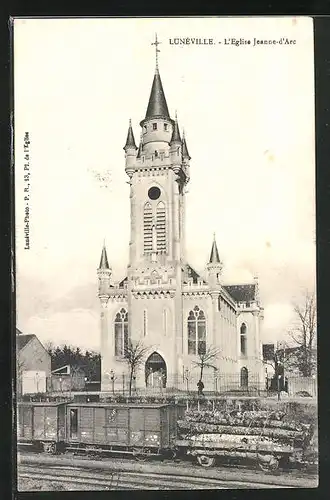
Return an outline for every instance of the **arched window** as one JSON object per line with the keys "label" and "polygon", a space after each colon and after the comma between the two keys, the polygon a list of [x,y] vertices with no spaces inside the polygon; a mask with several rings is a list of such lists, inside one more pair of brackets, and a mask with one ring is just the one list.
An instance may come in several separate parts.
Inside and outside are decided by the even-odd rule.
{"label": "arched window", "polygon": [[242,388],[247,388],[248,386],[248,369],[246,367],[242,367],[240,374],[240,384]]}
{"label": "arched window", "polygon": [[116,315],[114,324],[115,336],[115,356],[124,356],[128,345],[128,313],[123,307]]}
{"label": "arched window", "polygon": [[143,221],[144,229],[144,252],[151,252],[152,250],[152,209],[151,204],[147,202],[144,207]]}
{"label": "arched window", "polygon": [[242,323],[240,330],[240,339],[241,355],[246,356],[247,352],[247,328],[245,323]]}
{"label": "arched window", "polygon": [[188,323],[188,354],[195,354],[204,353],[206,350],[206,318],[204,312],[197,306],[195,306],[194,309],[189,312],[187,323]]}
{"label": "arched window", "polygon": [[159,202],[157,206],[156,213],[156,227],[157,247],[157,251],[160,252],[165,252],[166,250],[166,214],[165,205],[163,202]]}

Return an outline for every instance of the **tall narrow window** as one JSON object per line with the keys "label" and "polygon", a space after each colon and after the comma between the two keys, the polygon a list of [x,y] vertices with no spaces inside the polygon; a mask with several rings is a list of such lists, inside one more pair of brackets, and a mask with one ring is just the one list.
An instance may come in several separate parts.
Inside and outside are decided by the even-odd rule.
{"label": "tall narrow window", "polygon": [[144,207],[143,223],[144,225],[144,251],[145,253],[153,251],[152,250],[152,208],[150,203],[146,203]]}
{"label": "tall narrow window", "polygon": [[194,309],[189,312],[187,323],[188,323],[188,354],[198,354],[206,352],[206,318],[204,312],[197,306],[195,306]]}
{"label": "tall narrow window", "polygon": [[164,309],[163,312],[163,331],[165,337],[167,334],[167,309]]}
{"label": "tall narrow window", "polygon": [[128,345],[128,313],[123,307],[116,315],[114,324],[115,334],[115,356],[124,356]]}
{"label": "tall narrow window", "polygon": [[153,123],[153,130],[157,130],[157,123]]}
{"label": "tall narrow window", "polygon": [[246,356],[247,352],[247,328],[245,323],[242,323],[240,330],[240,338],[241,354],[242,356]]}
{"label": "tall narrow window", "polygon": [[147,335],[148,323],[147,325],[148,320],[147,315],[147,310],[144,310],[143,313],[143,335],[145,336]]}
{"label": "tall narrow window", "polygon": [[156,225],[157,247],[157,251],[160,252],[165,252],[166,250],[166,213],[165,206],[163,202],[159,202],[157,206],[156,213]]}

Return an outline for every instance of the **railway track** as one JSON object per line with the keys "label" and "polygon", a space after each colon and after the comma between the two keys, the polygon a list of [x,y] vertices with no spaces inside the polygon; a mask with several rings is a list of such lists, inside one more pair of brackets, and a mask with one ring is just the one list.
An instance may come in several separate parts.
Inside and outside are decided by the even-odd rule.
{"label": "railway track", "polygon": [[22,478],[45,482],[58,483],[66,486],[65,489],[79,489],[108,490],[181,490],[206,489],[235,489],[268,488],[280,488],[281,486],[254,483],[242,480],[238,481],[191,476],[185,476],[172,474],[119,471],[89,470],[88,468],[76,467],[29,465],[26,464],[18,466],[18,480]]}

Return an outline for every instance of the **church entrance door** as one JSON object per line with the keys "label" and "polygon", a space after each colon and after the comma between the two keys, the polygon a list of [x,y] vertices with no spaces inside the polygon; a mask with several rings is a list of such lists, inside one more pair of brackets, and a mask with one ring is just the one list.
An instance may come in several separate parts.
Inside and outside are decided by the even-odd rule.
{"label": "church entrance door", "polygon": [[146,387],[151,387],[155,389],[159,389],[160,390],[166,387],[167,375],[167,371],[166,364],[164,360],[161,355],[155,352],[150,355],[145,364],[145,375]]}

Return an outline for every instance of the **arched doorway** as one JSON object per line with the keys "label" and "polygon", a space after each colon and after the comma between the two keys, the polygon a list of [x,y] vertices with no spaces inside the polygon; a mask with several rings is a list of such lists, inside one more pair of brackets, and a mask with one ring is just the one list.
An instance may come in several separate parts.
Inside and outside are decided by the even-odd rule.
{"label": "arched doorway", "polygon": [[167,371],[166,364],[164,360],[160,354],[154,351],[148,358],[145,364],[145,377],[146,387],[160,388],[165,388],[167,379]]}
{"label": "arched doorway", "polygon": [[240,384],[242,388],[248,388],[248,369],[245,367],[244,366],[241,370],[240,375]]}

